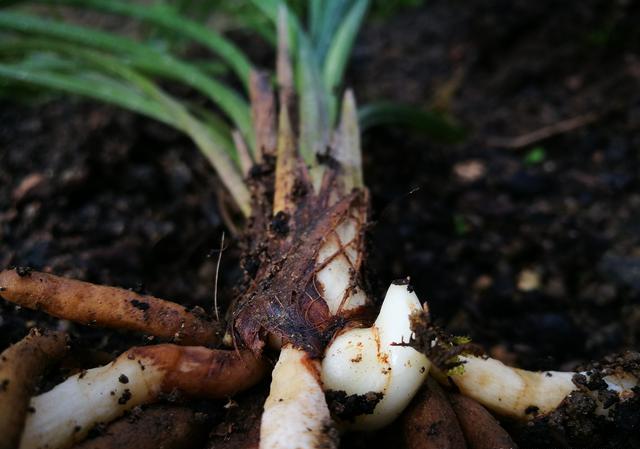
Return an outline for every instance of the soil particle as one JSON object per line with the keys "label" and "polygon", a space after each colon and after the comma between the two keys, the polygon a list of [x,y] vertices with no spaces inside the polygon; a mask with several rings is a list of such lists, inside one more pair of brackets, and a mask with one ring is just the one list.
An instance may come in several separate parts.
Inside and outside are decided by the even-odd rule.
{"label": "soil particle", "polygon": [[102,435],[106,432],[107,426],[107,424],[103,423],[98,423],[92,427],[89,431],[88,434],[88,438],[94,438],[98,437]]}
{"label": "soil particle", "polygon": [[25,277],[30,275],[32,271],[32,268],[27,266],[18,266],[20,267],[16,267],[16,271],[19,276],[21,277]]}
{"label": "soil particle", "polygon": [[147,302],[136,300],[138,299],[133,299],[129,302],[131,302],[132,306],[140,310],[145,311],[149,309],[151,307],[150,306]]}
{"label": "soil particle", "polygon": [[439,433],[439,429],[442,423],[441,421],[436,421],[431,424],[427,430],[427,435],[433,437],[433,436],[437,436]]}
{"label": "soil particle", "polygon": [[278,211],[275,215],[272,220],[271,224],[271,228],[274,233],[280,236],[286,236],[289,232],[290,228],[289,227],[289,215],[282,211]]}
{"label": "soil particle", "polygon": [[118,399],[118,404],[124,405],[125,404],[131,399],[132,395],[129,389],[125,389],[122,394]]}
{"label": "soil particle", "polygon": [[325,392],[325,394],[329,408],[333,416],[346,421],[354,421],[356,417],[365,414],[371,414],[384,395],[378,392],[370,392],[360,395],[356,394],[352,395],[347,395],[345,391],[329,390]]}

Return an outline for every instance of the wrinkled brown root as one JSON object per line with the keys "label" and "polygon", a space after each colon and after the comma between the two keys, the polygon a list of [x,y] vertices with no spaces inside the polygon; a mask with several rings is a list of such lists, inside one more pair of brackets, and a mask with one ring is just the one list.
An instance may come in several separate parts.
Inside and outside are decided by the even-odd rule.
{"label": "wrinkled brown root", "polygon": [[205,421],[197,416],[197,413],[185,407],[173,406],[156,406],[120,419],[107,427],[102,434],[95,438],[87,440],[73,447],[74,449],[188,449],[202,443],[206,435]]}
{"label": "wrinkled brown root", "polygon": [[27,308],[43,311],[53,316],[87,325],[92,325],[138,331],[186,345],[196,345],[213,346],[219,342],[219,332],[215,324],[188,311],[181,305],[151,296],[141,295],[125,289],[107,286],[103,286],[23,269],[14,269],[0,272],[0,296],[9,301]]}
{"label": "wrinkled brown root", "polygon": [[501,448],[508,449],[517,447],[507,432],[503,429],[495,418],[481,405],[472,399],[459,394],[450,394],[449,399],[452,407],[456,414],[467,441],[469,449],[490,449]]}
{"label": "wrinkled brown root", "polygon": [[432,378],[428,378],[423,387],[416,396],[404,414],[403,421],[404,438],[408,449],[466,449],[467,445],[457,418],[445,394],[437,383]]}
{"label": "wrinkled brown root", "polygon": [[41,333],[36,330],[32,330],[29,335],[16,344],[5,350],[0,356],[0,449],[12,449],[17,447],[24,424],[29,402],[41,375],[48,365],[62,357],[67,352],[67,339],[65,334],[58,332]]}
{"label": "wrinkled brown root", "polygon": [[138,360],[143,364],[150,364],[165,373],[162,384],[162,391],[168,393],[176,389],[190,396],[219,399],[228,397],[245,390],[257,383],[267,373],[268,365],[263,359],[255,357],[250,351],[214,350],[201,347],[189,347],[164,344],[160,345],[133,348],[121,355],[118,359]]}

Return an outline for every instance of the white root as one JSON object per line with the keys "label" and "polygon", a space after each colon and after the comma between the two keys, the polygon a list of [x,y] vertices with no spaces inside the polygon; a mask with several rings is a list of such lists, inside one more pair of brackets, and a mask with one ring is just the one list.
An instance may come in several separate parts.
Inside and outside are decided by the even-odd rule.
{"label": "white root", "polygon": [[192,396],[220,399],[228,397],[257,383],[267,368],[265,363],[248,352],[224,351],[212,350],[202,347],[190,347],[165,344],[160,345],[132,348],[119,356],[115,361],[105,366],[92,369],[70,377],[49,391],[33,398],[31,404],[32,412],[27,418],[19,449],[64,449],[82,440],[96,424],[109,422],[136,406],[154,401],[160,393],[167,393],[178,390]]}
{"label": "white root", "polygon": [[[32,412],[27,418],[19,449],[64,448],[82,440],[93,426],[101,422],[109,422],[136,406],[148,402],[157,395],[164,372],[152,365],[142,370],[137,361],[119,357],[116,363],[93,369],[71,377],[48,392],[33,398],[31,402]],[[127,383],[123,383],[124,379],[126,375]]]}
{"label": "white root", "polygon": [[[460,389],[461,393],[474,399],[498,414],[518,419],[530,419],[538,415],[550,413],[556,409],[562,401],[578,389],[571,379],[577,374],[583,374],[588,380],[590,373],[563,372],[553,371],[535,372],[509,367],[494,359],[471,356],[459,356],[463,365],[450,374],[449,379]],[[638,384],[638,379],[629,374],[613,374],[603,377],[608,389],[618,394],[621,400],[635,393],[630,390]],[[600,404],[597,412],[603,415],[607,413],[595,392],[592,397]]]}
{"label": "white root", "polygon": [[371,392],[382,393],[382,398],[375,408],[372,414],[362,415],[356,418],[354,422],[346,424],[352,429],[371,430],[383,427],[393,421],[404,409],[413,397],[426,377],[430,366],[429,359],[412,348],[396,344],[409,341],[412,333],[408,316],[422,308],[416,295],[405,285],[392,284],[389,288],[374,326],[366,329],[354,329],[346,331],[333,340],[327,349],[322,365],[322,378],[325,389],[345,391],[347,395],[361,395]]}
{"label": "white root", "polygon": [[330,449],[337,447],[337,433],[333,430],[333,425],[319,378],[319,363],[311,359],[304,351],[285,345],[281,350],[279,359],[273,371],[270,393],[265,403],[260,432],[260,449],[292,449],[305,448],[309,449],[322,448]]}

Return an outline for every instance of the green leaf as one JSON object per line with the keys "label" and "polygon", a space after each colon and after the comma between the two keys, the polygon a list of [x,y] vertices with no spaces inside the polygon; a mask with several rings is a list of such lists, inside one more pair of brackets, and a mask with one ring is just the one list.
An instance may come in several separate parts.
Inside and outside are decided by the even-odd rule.
{"label": "green leaf", "polygon": [[81,75],[74,75],[54,73],[44,70],[37,70],[35,66],[31,64],[23,66],[16,64],[8,64],[0,63],[0,81],[6,82],[11,81],[22,83],[27,83],[38,86],[58,90],[95,99],[122,107],[131,111],[143,114],[162,122],[171,125],[172,121],[171,115],[155,101],[148,98],[132,87],[98,73],[86,72]]}
{"label": "green leaf", "polygon": [[307,163],[311,164],[315,163],[315,155],[324,151],[328,145],[330,126],[327,105],[327,95],[320,77],[320,71],[306,35],[299,35],[299,49],[296,67],[297,76],[300,113],[300,127],[299,144],[300,152]]}
{"label": "green leaf", "polygon": [[314,39],[319,35],[322,24],[323,14],[323,0],[309,0],[308,25],[310,36]]}
{"label": "green leaf", "polygon": [[[57,44],[49,43],[50,47],[55,47],[57,51],[68,53],[94,66],[97,71],[90,73],[85,65],[80,73],[73,74],[39,73],[32,69],[27,70],[14,66],[0,64],[0,77],[21,83],[25,82],[47,88],[59,90],[107,102],[149,116],[182,131],[190,137],[211,163],[243,213],[248,216],[250,212],[250,196],[237,166],[225,151],[225,138],[189,113],[185,106],[160,90],[154,83],[115,59],[101,53],[79,49],[73,45]],[[112,77],[104,76],[110,73]]]}
{"label": "green leaf", "polygon": [[323,69],[323,77],[326,90],[330,93],[331,97],[330,114],[330,119],[333,124],[337,108],[335,93],[344,75],[345,68],[353,47],[354,42],[368,8],[368,0],[357,0],[345,18],[340,25],[330,45]]}
{"label": "green leaf", "polygon": [[459,142],[466,137],[466,133],[463,129],[452,123],[439,113],[424,111],[417,108],[392,102],[378,102],[368,104],[360,108],[359,113],[360,126],[363,131],[382,125],[391,125],[405,127],[418,131],[427,135],[436,140],[449,143]]}
{"label": "green leaf", "polygon": [[[34,16],[4,11],[0,11],[0,28],[16,31],[30,35],[45,36],[73,43],[81,49],[87,46],[116,54],[130,64],[148,73],[180,81],[206,95],[230,117],[241,131],[251,148],[255,148],[250,112],[247,102],[230,88],[204,73],[196,67],[134,40],[109,33],[65,23],[42,19]],[[14,45],[26,45],[28,38],[23,38]],[[47,50],[49,42],[41,41],[41,49]],[[37,49],[37,45],[31,45]]]}
{"label": "green leaf", "polygon": [[[283,7],[289,12],[289,9],[284,1],[280,0],[250,0],[255,7],[262,12],[265,16],[269,18],[274,25],[278,25],[278,20],[280,8]],[[295,52],[298,34],[302,31],[302,26],[294,15],[288,13],[287,16],[290,48],[293,55]]]}
{"label": "green leaf", "polygon": [[352,0],[323,0],[319,11],[316,15],[313,25],[310,29],[310,40],[319,65],[323,63],[334,36],[344,17],[353,2]]}
{"label": "green leaf", "polygon": [[115,0],[39,0],[43,3],[58,5],[69,5],[96,9],[101,11],[137,19],[162,27],[199,43],[210,49],[229,65],[247,88],[249,76],[252,66],[245,54],[241,51],[230,41],[206,26],[181,16],[176,10],[166,3],[161,3],[149,5],[139,5],[134,3]]}

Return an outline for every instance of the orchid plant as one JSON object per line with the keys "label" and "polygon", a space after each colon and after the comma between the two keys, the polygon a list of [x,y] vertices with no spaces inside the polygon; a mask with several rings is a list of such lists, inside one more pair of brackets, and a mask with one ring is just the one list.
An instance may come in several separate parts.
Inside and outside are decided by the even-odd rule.
{"label": "orchid plant", "polygon": [[[144,5],[116,0],[61,0],[41,3],[87,8],[116,15],[165,30],[208,48],[241,85],[238,91],[207,68],[143,41],[11,9],[0,10],[0,33],[5,41],[0,62],[0,79],[6,84],[29,85],[108,102],[150,117],[186,133],[209,160],[235,208],[244,219],[244,278],[225,320],[188,311],[173,302],[113,287],[99,286],[24,269],[0,272],[0,295],[7,301],[79,323],[128,329],[153,335],[168,343],[130,348],[110,363],[70,377],[47,392],[33,396],[35,378],[51,361],[61,357],[60,335],[31,335],[4,353],[0,362],[0,424],[6,437],[0,448],[67,448],[84,440],[95,424],[111,422],[137,406],[149,404],[176,390],[193,397],[224,399],[254,385],[270,372],[271,384],[260,421],[259,448],[338,448],[341,433],[351,430],[369,431],[387,426],[403,414],[425,426],[429,419],[449,419],[461,442],[487,438],[486,427],[513,445],[500,426],[458,400],[442,394],[413,400],[418,390],[440,391],[429,375],[501,415],[524,421],[549,417],[578,393],[594,402],[593,414],[608,420],[616,406],[636,397],[640,366],[631,359],[583,372],[528,372],[506,366],[432,326],[426,303],[421,303],[406,279],[392,282],[382,302],[370,296],[363,278],[369,199],[362,168],[361,131],[387,117],[398,119],[407,110],[387,103],[357,108],[354,93],[341,85],[350,52],[368,7],[368,0],[309,0],[307,25],[281,0],[255,0],[250,4],[266,19],[255,26],[277,42],[276,76],[256,70],[247,57],[227,38],[165,4]],[[203,95],[216,107],[205,109],[171,95],[160,86],[159,79],[182,83]],[[407,444],[411,447],[429,447],[429,435],[413,436],[408,429]],[[432,401],[443,397],[438,406],[424,405],[416,418],[416,401]],[[34,362],[24,365],[20,353],[30,352]],[[458,130],[439,121],[450,137]],[[270,363],[269,354],[276,354],[275,366]],[[437,120],[425,113],[423,120]]]}

